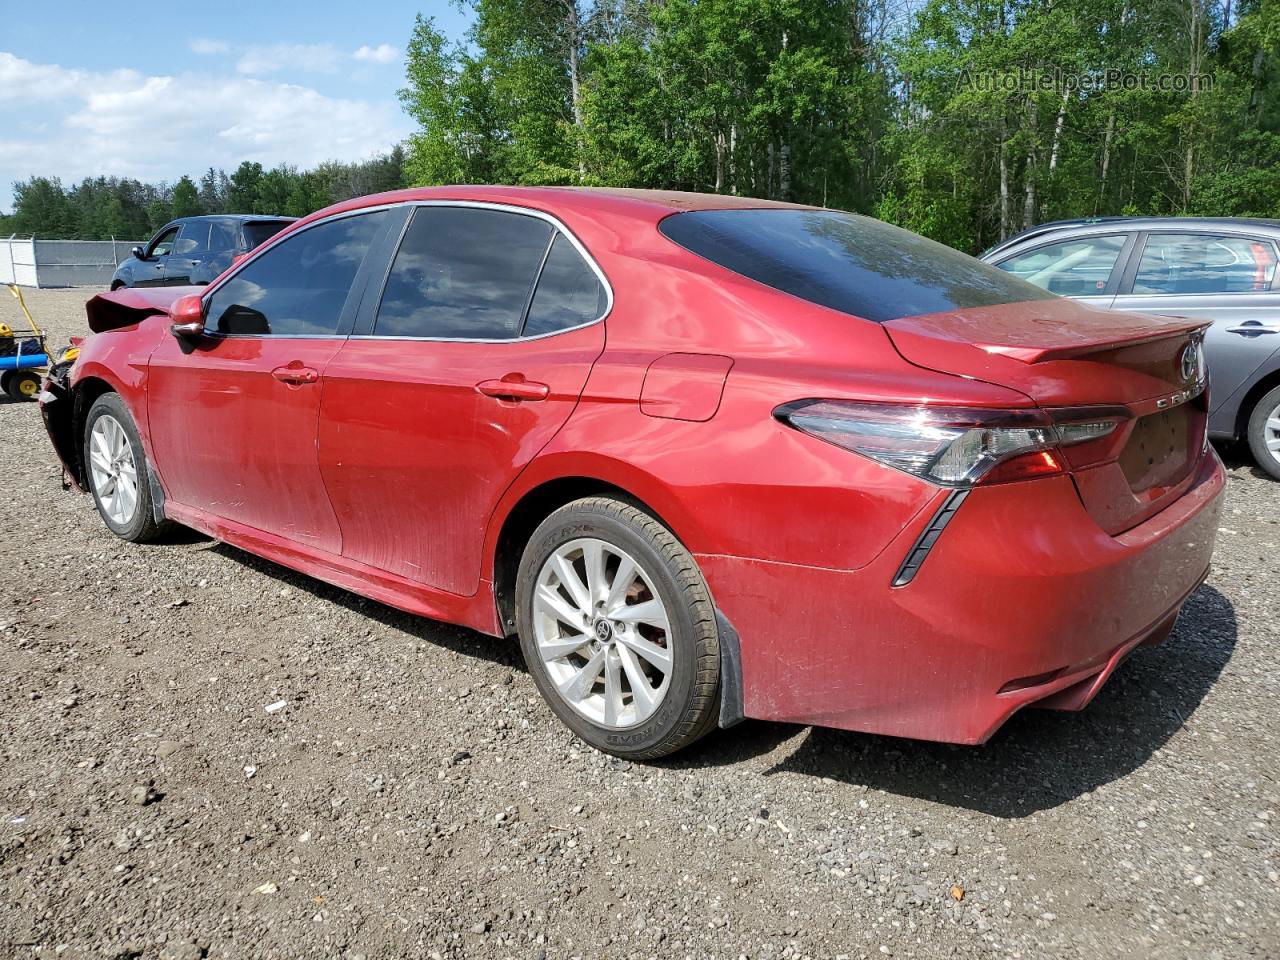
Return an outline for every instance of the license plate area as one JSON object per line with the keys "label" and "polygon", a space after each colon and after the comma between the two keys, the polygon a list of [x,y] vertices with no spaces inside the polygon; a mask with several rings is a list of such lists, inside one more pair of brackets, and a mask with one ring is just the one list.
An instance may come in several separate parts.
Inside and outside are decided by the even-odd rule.
{"label": "license plate area", "polygon": [[1191,442],[1193,410],[1191,404],[1182,404],[1176,407],[1147,415],[1137,420],[1128,441],[1119,458],[1119,463],[1132,490],[1136,492],[1173,485],[1185,477],[1193,461]]}

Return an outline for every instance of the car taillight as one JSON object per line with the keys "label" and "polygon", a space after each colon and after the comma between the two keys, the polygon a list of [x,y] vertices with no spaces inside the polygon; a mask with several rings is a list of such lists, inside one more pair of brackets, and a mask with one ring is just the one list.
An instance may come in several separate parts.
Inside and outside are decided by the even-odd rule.
{"label": "car taillight", "polygon": [[805,433],[939,485],[959,488],[1063,473],[1067,467],[1061,448],[1090,443],[1111,434],[1124,417],[1118,415],[1075,419],[1069,411],[1055,411],[1053,417],[1041,410],[1008,410],[924,405],[903,405],[837,400],[804,400],[778,407],[774,415],[781,421]]}

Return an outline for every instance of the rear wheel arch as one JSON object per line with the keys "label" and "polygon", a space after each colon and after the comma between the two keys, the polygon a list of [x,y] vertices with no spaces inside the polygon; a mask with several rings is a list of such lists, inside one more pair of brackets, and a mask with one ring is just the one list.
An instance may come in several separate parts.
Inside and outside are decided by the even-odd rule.
{"label": "rear wheel arch", "polygon": [[1237,410],[1232,441],[1247,441],[1250,420],[1254,410],[1260,400],[1273,389],[1280,386],[1280,365],[1277,366],[1252,384],[1242,399]]}
{"label": "rear wheel arch", "polygon": [[683,543],[680,534],[660,512],[626,489],[613,483],[591,476],[564,476],[546,481],[526,491],[507,512],[497,535],[493,555],[493,587],[500,633],[510,636],[516,633],[515,602],[517,574],[524,549],[533,533],[544,520],[559,508],[577,500],[594,496],[607,496],[630,504],[646,512],[669,530]]}

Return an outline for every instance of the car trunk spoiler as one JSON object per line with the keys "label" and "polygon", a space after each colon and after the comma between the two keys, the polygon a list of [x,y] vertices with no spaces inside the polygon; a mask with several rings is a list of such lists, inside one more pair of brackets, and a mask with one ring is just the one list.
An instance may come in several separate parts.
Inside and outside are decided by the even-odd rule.
{"label": "car trunk spoiler", "polygon": [[956,310],[886,321],[884,327],[898,352],[911,364],[1020,391],[1047,411],[1124,410],[1110,462],[1071,470],[1079,495],[1092,517],[1114,536],[1146,520],[1181,495],[1192,481],[1205,450],[1208,399],[1200,345],[1207,322],[1101,310],[1063,298]]}
{"label": "car trunk spoiler", "polygon": [[172,304],[181,298],[201,292],[205,287],[184,285],[152,288],[125,288],[93,297],[85,304],[89,329],[96,334],[133,325],[152,315],[168,313]]}

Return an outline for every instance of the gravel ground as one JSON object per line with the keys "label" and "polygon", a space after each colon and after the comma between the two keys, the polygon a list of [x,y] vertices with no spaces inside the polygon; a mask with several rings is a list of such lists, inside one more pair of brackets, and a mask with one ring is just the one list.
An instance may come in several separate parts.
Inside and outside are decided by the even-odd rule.
{"label": "gravel ground", "polygon": [[[577,744],[541,703],[513,645],[395,612],[190,533],[158,546],[130,546],[110,536],[86,498],[64,492],[34,404],[0,403],[0,560],[0,955],[131,958],[278,957],[1074,957],[1280,957],[1280,850],[1276,838],[1280,752],[1272,731],[1278,693],[1280,486],[1235,457],[1214,575],[1191,600],[1168,643],[1136,653],[1083,714],[1024,711],[984,748],[953,747],[833,731],[747,722],[665,762],[637,766]],[[84,291],[37,291],[28,300],[57,343],[82,330]],[[14,320],[16,303],[3,296],[0,320]]]}

